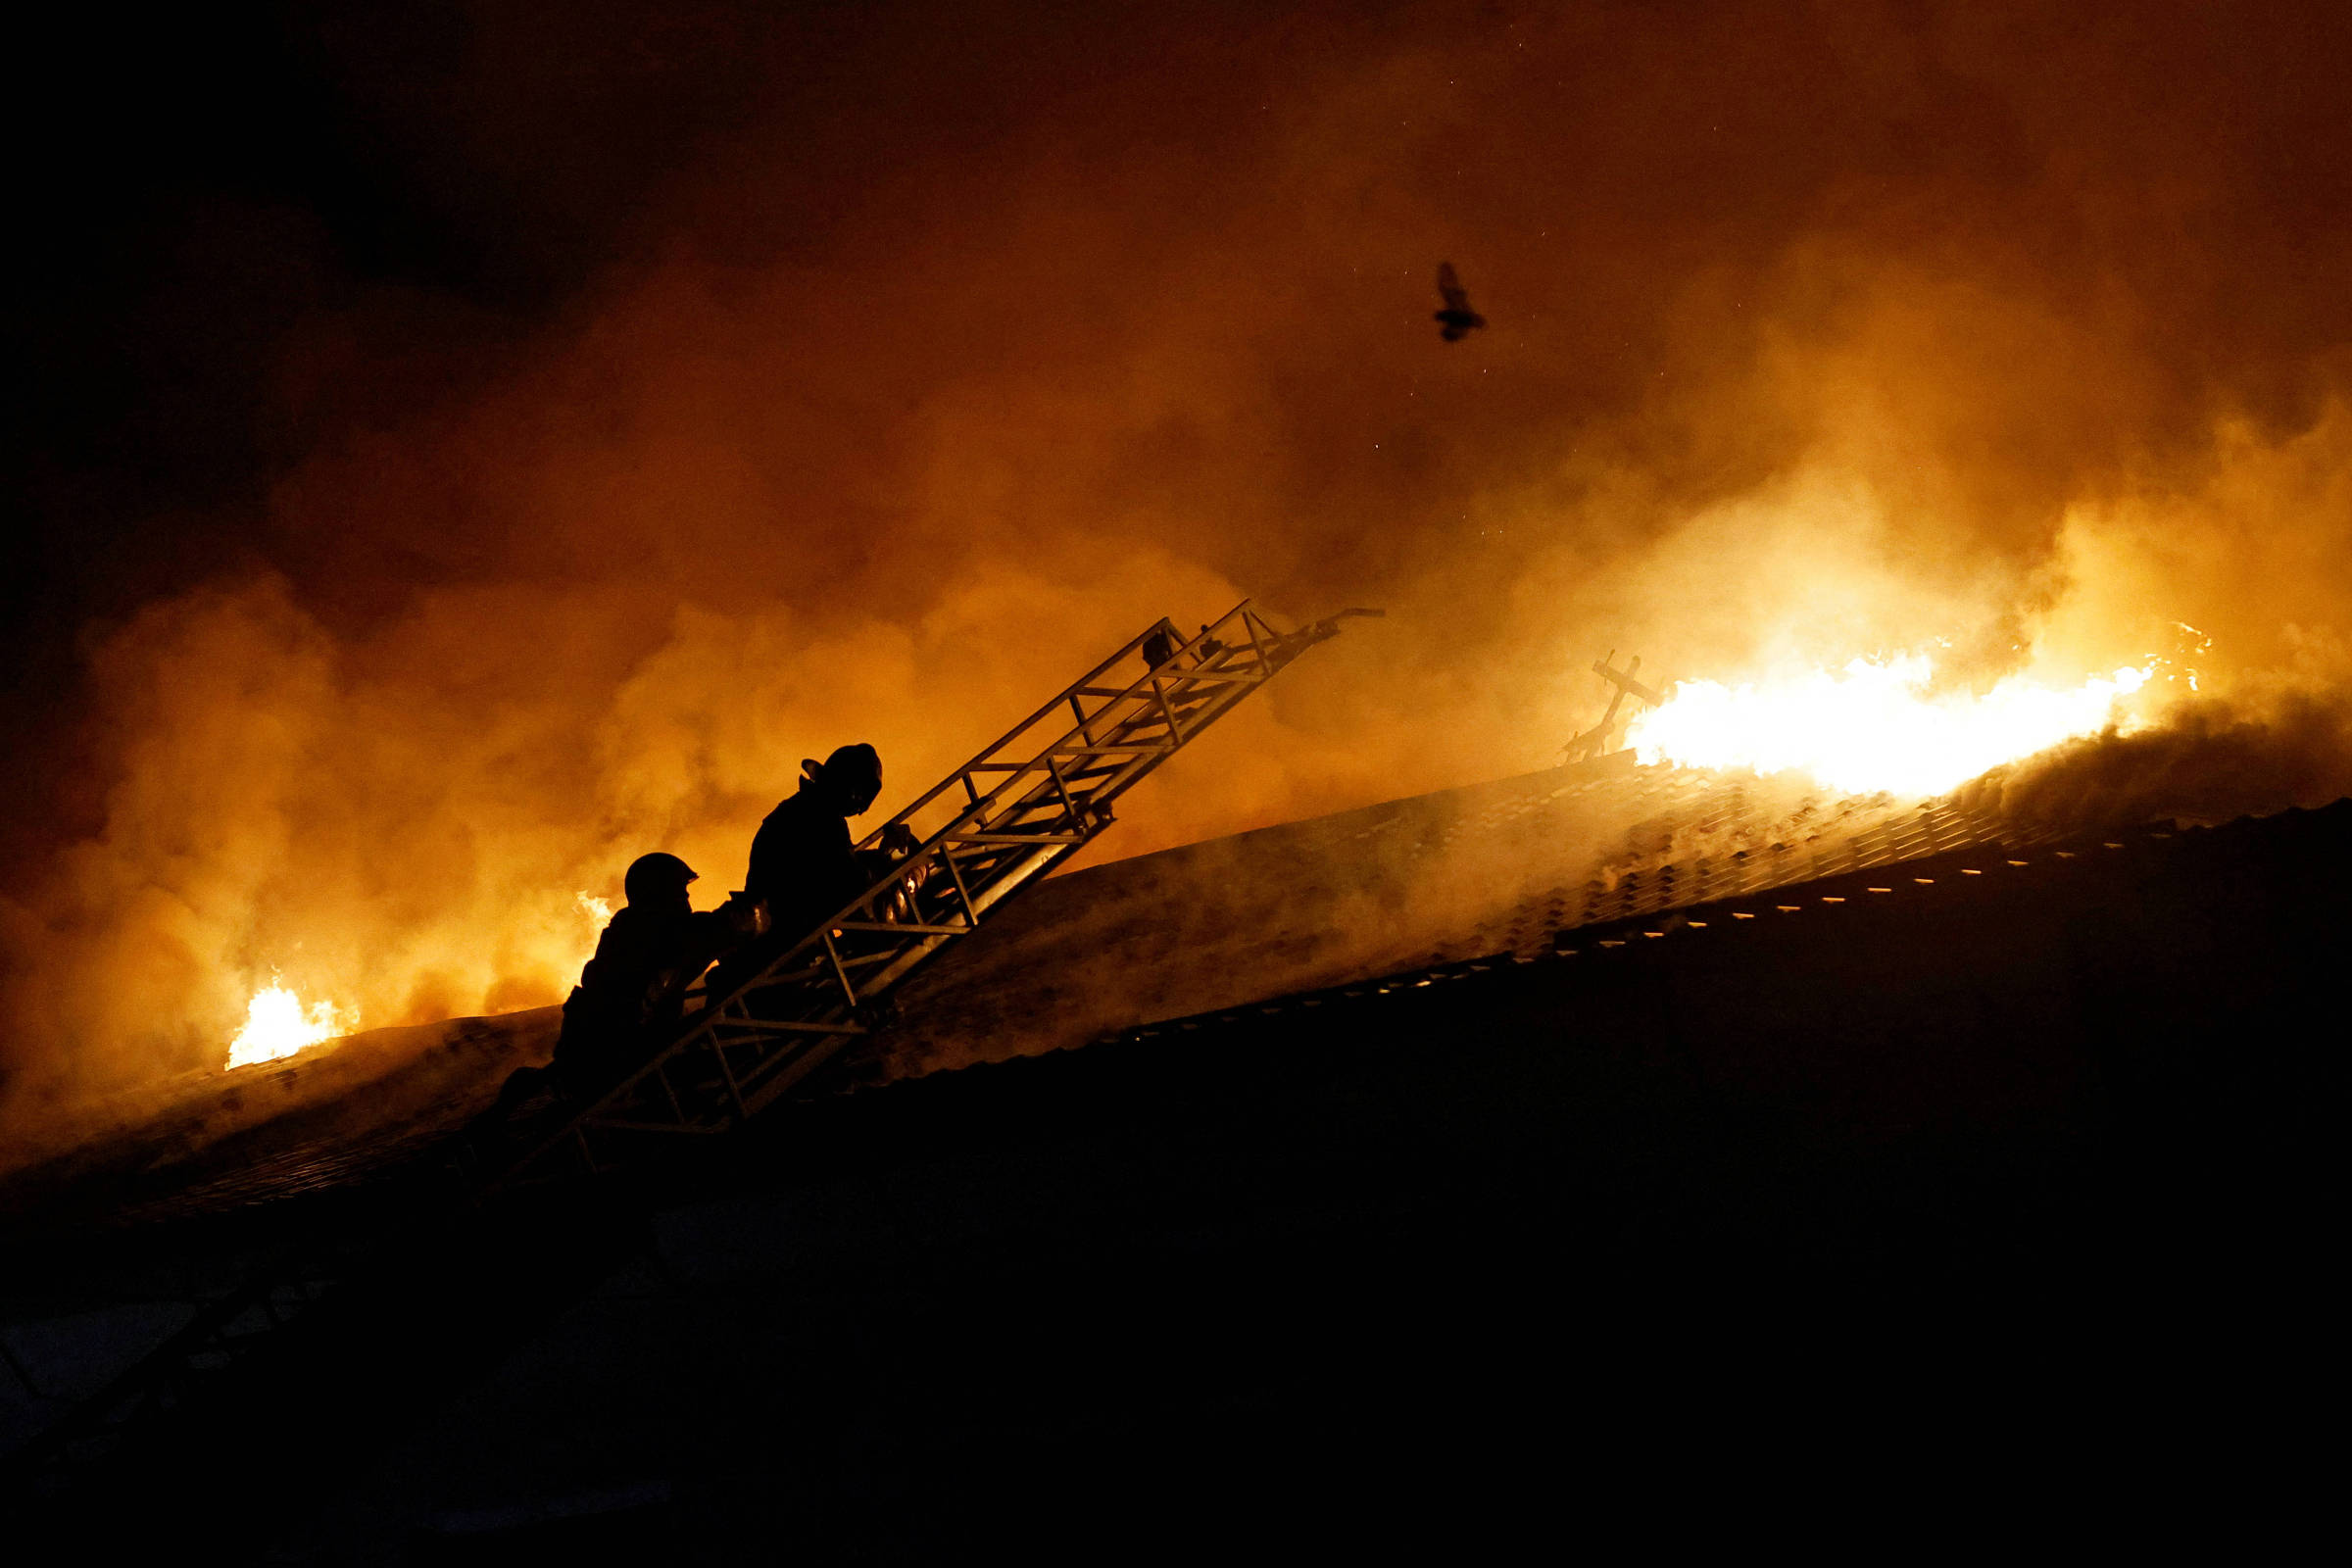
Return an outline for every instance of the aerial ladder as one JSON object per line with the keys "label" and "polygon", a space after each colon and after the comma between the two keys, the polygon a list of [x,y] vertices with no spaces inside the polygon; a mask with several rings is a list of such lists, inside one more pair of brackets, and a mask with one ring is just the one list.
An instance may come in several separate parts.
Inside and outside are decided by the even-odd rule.
{"label": "aerial ladder", "polygon": [[[1335,634],[1342,618],[1378,612],[1348,610],[1294,633],[1280,633],[1246,602],[1188,643],[1163,619],[921,795],[859,844],[862,851],[911,839],[917,848],[875,883],[750,978],[702,1007],[667,1045],[602,1098],[541,1138],[495,1185],[614,1169],[681,1137],[722,1132],[757,1113],[874,1026],[890,994],[928,957],[972,932],[1005,900],[1084,847],[1112,820],[1113,803],[1308,646]],[[1114,685],[1114,670],[1147,652],[1164,655],[1134,680]]]}
{"label": "aerial ladder", "polygon": [[[704,995],[679,1027],[598,1099],[531,1118],[512,1157],[485,1163],[462,1153],[426,1172],[423,1189],[368,1234],[324,1226],[271,1252],[237,1289],[202,1304],[176,1333],[6,1461],[10,1494],[60,1504],[118,1469],[115,1485],[196,1487],[191,1467],[215,1431],[241,1423],[290,1435],[284,1405],[321,1399],[332,1343],[392,1333],[391,1363],[419,1362],[420,1316],[440,1304],[418,1281],[447,1278],[487,1324],[499,1292],[515,1328],[557,1309],[611,1269],[611,1250],[594,1245],[612,1211],[609,1202],[564,1202],[564,1194],[612,1188],[679,1164],[670,1156],[745,1125],[884,1022],[892,993],[939,951],[973,934],[1013,896],[1085,847],[1113,820],[1113,803],[1348,617],[1381,612],[1351,609],[1285,633],[1246,601],[1188,639],[1166,618],[1147,628],[898,812],[858,847],[914,846],[859,896],[718,995]],[[377,1393],[389,1396],[402,1380],[397,1364],[372,1366]],[[337,1407],[366,1401],[347,1386]]]}

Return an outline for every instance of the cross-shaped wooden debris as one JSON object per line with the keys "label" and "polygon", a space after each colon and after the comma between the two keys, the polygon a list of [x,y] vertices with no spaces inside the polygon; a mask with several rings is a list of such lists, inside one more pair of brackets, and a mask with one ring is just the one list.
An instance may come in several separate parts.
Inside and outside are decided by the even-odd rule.
{"label": "cross-shaped wooden debris", "polygon": [[1593,672],[1611,683],[1615,689],[1607,709],[1597,724],[1576,736],[1566,748],[1570,762],[1584,761],[1607,753],[1612,736],[1623,724],[1618,715],[1622,703],[1629,696],[1654,708],[1665,701],[1662,693],[1635,678],[1642,662],[1639,656],[1632,658],[1624,671],[1610,666],[1611,653],[1592,666]]}

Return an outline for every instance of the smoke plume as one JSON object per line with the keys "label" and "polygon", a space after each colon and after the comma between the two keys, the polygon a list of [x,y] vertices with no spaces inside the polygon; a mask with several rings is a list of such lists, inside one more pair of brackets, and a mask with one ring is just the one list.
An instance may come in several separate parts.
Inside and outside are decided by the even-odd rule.
{"label": "smoke plume", "polygon": [[[33,493],[54,529],[104,540],[49,570],[64,673],[27,713],[0,923],[4,1086],[30,1103],[219,1061],[247,994],[271,976],[386,1025],[557,1001],[594,938],[576,895],[611,896],[634,854],[667,847],[702,870],[704,903],[739,883],[751,831],[808,756],[870,739],[900,801],[1158,614],[1202,621],[1249,593],[1279,617],[1384,605],[1136,794],[1107,853],[1127,853],[1544,764],[1598,710],[1591,659],[1639,651],[1648,674],[1734,677],[1779,662],[1939,644],[1952,681],[2168,659],[2180,714],[1994,780],[2008,810],[2220,813],[2352,788],[2339,708],[2352,612],[2352,111],[2334,75],[2352,21],[2258,5],[1924,4],[1257,9],[894,6],[798,19],[725,8],[459,6],[407,25],[337,11],[288,56],[397,192],[362,213],[294,186],[199,197],[169,220],[180,285],[139,294],[159,346],[234,383],[237,429],[157,371],[120,437],[232,451],[237,483],[138,495],[98,481],[121,454],[85,439]],[[1490,325],[1449,346],[1431,322],[1437,263],[1453,261]],[[451,239],[427,266],[379,236],[409,221]]]}

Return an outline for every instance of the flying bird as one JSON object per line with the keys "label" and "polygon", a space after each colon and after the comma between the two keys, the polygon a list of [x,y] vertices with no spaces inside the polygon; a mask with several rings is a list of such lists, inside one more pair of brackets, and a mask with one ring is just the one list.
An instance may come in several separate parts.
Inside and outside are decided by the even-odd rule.
{"label": "flying bird", "polygon": [[1487,325],[1486,318],[1471,309],[1467,293],[1450,262],[1441,263],[1438,274],[1438,286],[1445,308],[1434,314],[1434,319],[1441,323],[1443,341],[1458,342],[1472,330]]}

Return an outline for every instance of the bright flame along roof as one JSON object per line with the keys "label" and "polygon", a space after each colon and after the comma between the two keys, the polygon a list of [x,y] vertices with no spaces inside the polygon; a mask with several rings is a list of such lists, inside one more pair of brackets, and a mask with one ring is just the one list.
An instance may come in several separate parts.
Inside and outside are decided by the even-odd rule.
{"label": "bright flame along roof", "polygon": [[259,990],[249,999],[247,1020],[231,1043],[226,1067],[235,1068],[279,1059],[309,1047],[349,1032],[359,1024],[357,1010],[339,1008],[330,1001],[321,1000],[305,1009],[297,994],[274,982]]}
{"label": "bright flame along roof", "polygon": [[1963,692],[1929,697],[1934,662],[1922,654],[1882,661],[1855,659],[1839,672],[1823,670],[1734,688],[1712,681],[1678,682],[1669,700],[1634,719],[1627,736],[1641,763],[1772,772],[1800,771],[1840,792],[1925,798],[1945,793],[1989,768],[2100,730],[2114,721],[2117,701],[2146,685],[2151,670],[2127,667],[2065,690],[2011,676],[1981,695]]}

